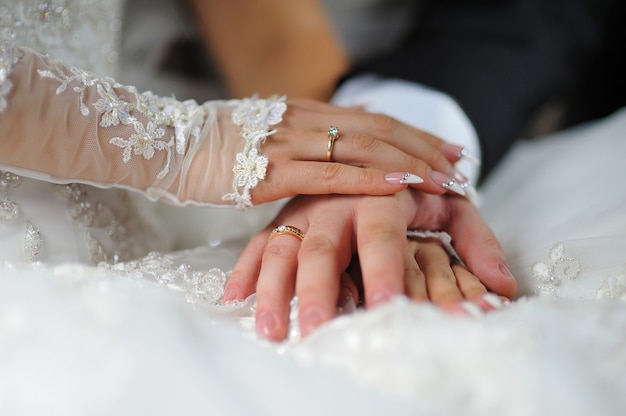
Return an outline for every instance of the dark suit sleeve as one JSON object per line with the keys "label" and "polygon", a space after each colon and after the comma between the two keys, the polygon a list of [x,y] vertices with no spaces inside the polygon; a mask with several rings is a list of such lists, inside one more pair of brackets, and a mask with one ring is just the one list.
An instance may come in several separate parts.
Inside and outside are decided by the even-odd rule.
{"label": "dark suit sleeve", "polygon": [[415,81],[446,93],[456,99],[476,128],[483,151],[483,176],[494,166],[516,138],[521,136],[529,119],[546,99],[565,91],[576,81],[582,64],[599,41],[602,11],[598,1],[588,3],[581,0],[435,0],[424,4],[419,10],[418,23],[406,42],[393,52],[362,65],[356,72],[374,72],[384,76]]}

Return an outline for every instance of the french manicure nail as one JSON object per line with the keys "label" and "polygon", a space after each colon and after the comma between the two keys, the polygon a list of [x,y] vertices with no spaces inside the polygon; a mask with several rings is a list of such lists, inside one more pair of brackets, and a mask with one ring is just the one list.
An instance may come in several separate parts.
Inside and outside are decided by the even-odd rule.
{"label": "french manicure nail", "polygon": [[417,184],[425,182],[421,177],[415,175],[408,172],[394,172],[385,174],[385,179],[388,183],[397,184]]}
{"label": "french manicure nail", "polygon": [[442,144],[440,149],[449,160],[454,159],[459,159],[463,156],[461,154],[464,148],[463,146],[458,145],[450,143],[444,142]]}
{"label": "french manicure nail", "polygon": [[455,169],[453,168],[449,168],[448,171],[448,175],[449,177],[455,179],[463,188],[464,184],[470,183],[467,177]]}
{"label": "french manicure nail", "polygon": [[277,327],[277,320],[275,314],[268,312],[263,312],[256,318],[256,322],[255,326],[257,334],[267,337],[273,332],[274,332]]}
{"label": "french manicure nail", "polygon": [[465,190],[459,185],[455,179],[451,178],[445,174],[437,171],[430,171],[429,175],[433,181],[445,189],[452,191],[460,195],[465,196]]}
{"label": "french manicure nail", "polygon": [[482,295],[482,299],[488,304],[495,309],[499,309],[503,306],[503,302],[500,297],[492,293],[484,293],[486,294]]}
{"label": "french manicure nail", "polygon": [[461,302],[460,306],[472,317],[478,318],[484,315],[484,313],[480,307],[472,302],[466,301],[462,302]]}
{"label": "french manicure nail", "polygon": [[466,148],[462,148],[462,149],[459,153],[459,158],[466,160],[476,165],[481,165],[481,161],[478,157],[473,154]]}

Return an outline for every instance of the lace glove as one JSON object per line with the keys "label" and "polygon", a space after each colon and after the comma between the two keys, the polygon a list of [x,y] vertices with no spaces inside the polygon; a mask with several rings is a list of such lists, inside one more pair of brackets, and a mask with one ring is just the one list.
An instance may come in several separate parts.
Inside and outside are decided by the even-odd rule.
{"label": "lace glove", "polygon": [[118,186],[138,190],[152,199],[163,199],[175,204],[251,206],[250,191],[265,175],[268,159],[259,153],[260,144],[272,133],[271,126],[280,122],[286,105],[283,98],[213,101],[199,105],[194,101],[181,102],[171,98],[138,92],[135,88],[121,85],[110,78],[99,78],[89,72],[46,59],[26,48],[16,48],[0,36],[0,167],[18,174],[57,183],[80,182],[100,187]]}

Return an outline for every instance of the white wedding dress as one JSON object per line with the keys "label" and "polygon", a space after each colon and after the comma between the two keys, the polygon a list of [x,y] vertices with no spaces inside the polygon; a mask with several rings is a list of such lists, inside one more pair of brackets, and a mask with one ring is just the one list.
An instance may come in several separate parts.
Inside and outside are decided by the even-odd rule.
{"label": "white wedding dress", "polygon": [[[626,198],[616,174],[626,147],[626,111],[602,121],[517,146],[484,186],[482,211],[503,244],[521,288],[520,299],[503,309],[480,318],[451,317],[427,304],[412,304],[400,298],[381,308],[344,315],[300,341],[295,324],[288,342],[273,345],[255,338],[253,328],[254,297],[237,304],[221,305],[222,288],[245,238],[264,224],[276,208],[257,207],[243,213],[232,210],[211,210],[209,215],[186,218],[180,209],[168,220],[180,239],[202,219],[207,244],[192,250],[172,252],[172,232],[163,224],[154,204],[126,191],[67,184],[59,185],[2,170],[0,183],[0,414],[112,415],[209,413],[214,414],[419,414],[518,415],[545,414],[624,414],[626,403]],[[70,63],[111,76],[116,68],[120,0],[0,0],[0,30],[14,30],[20,43]],[[0,56],[0,91],[6,78],[6,56]]]}

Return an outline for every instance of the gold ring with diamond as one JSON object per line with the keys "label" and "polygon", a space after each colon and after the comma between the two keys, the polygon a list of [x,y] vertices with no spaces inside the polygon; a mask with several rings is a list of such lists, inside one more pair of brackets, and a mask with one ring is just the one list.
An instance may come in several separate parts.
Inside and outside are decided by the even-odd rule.
{"label": "gold ring with diamond", "polygon": [[331,126],[330,127],[328,131],[328,141],[327,148],[326,161],[329,162],[331,161],[333,151],[335,142],[339,137],[339,132],[338,128]]}
{"label": "gold ring with diamond", "polygon": [[304,238],[304,232],[298,228],[293,226],[285,225],[280,225],[273,229],[268,238],[268,241],[270,241],[277,236],[282,235],[290,235],[296,238],[302,242]]}

